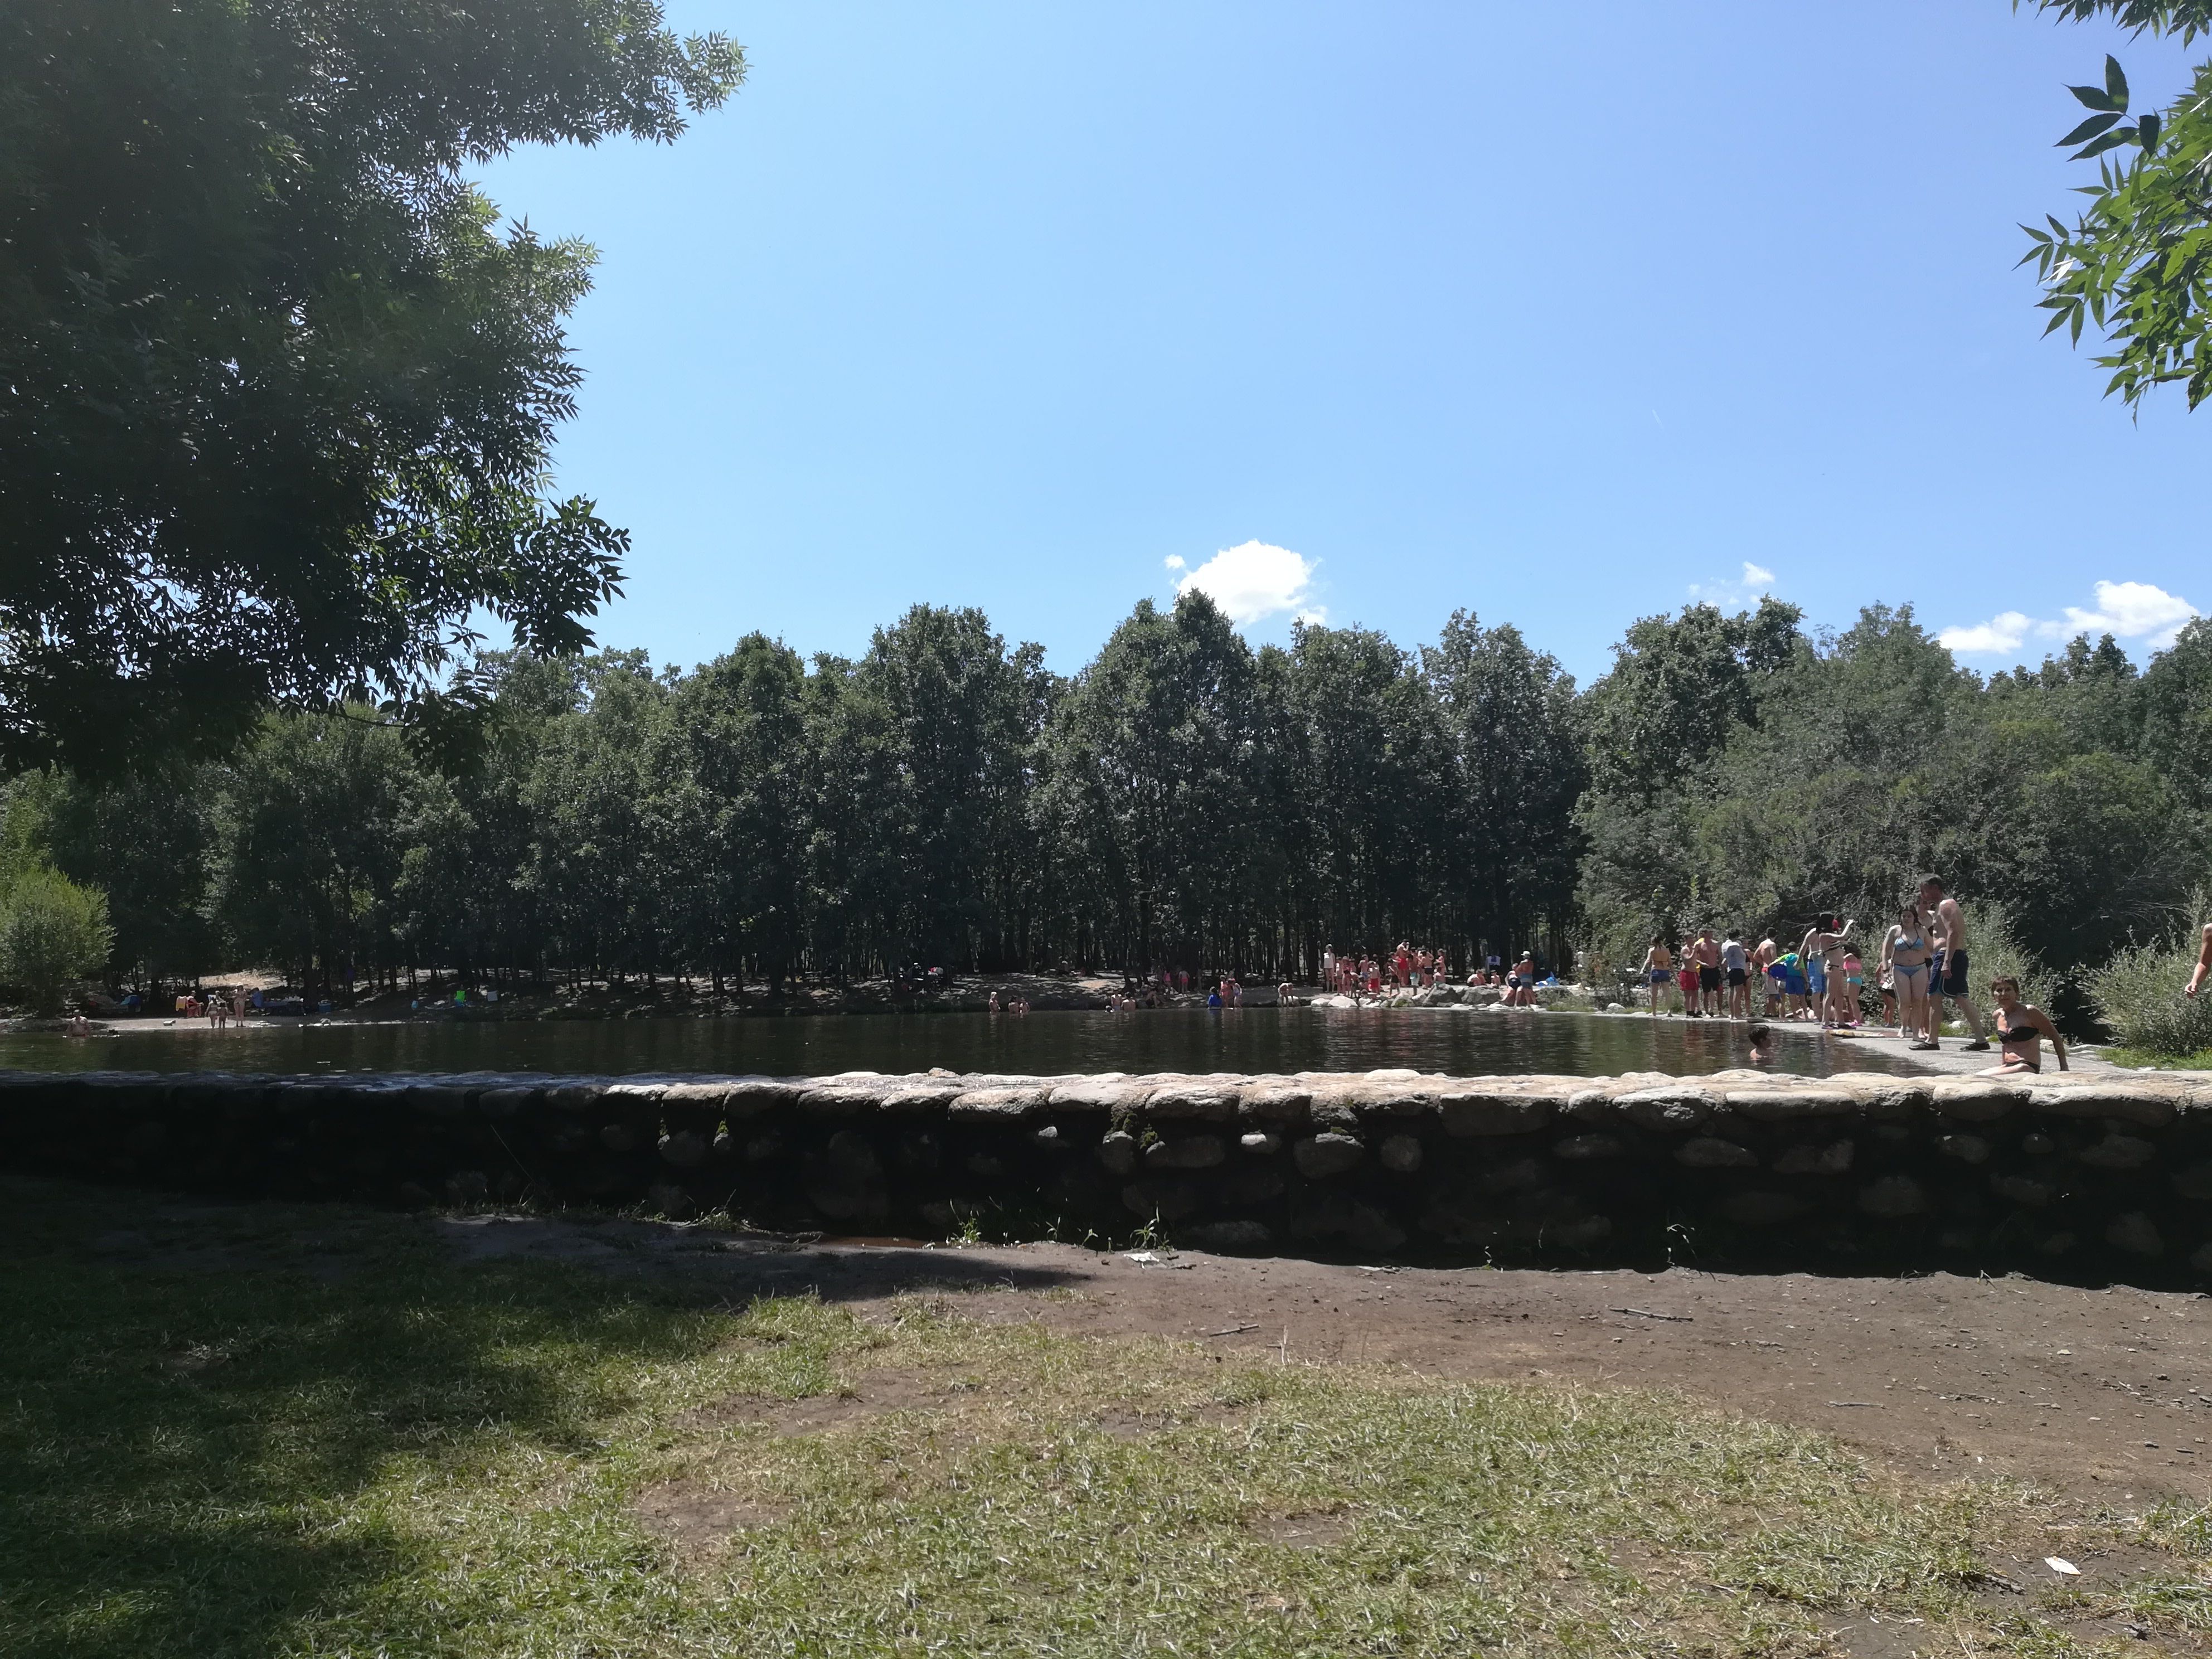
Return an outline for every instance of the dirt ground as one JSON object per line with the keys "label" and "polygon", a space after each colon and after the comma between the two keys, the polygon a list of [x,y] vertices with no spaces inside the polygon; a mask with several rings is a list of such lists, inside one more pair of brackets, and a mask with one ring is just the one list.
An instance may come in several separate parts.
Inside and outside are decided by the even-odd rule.
{"label": "dirt ground", "polygon": [[982,1318],[1036,1321],[1068,1334],[1151,1334],[1200,1340],[1240,1358],[1391,1364],[1453,1378],[1551,1379],[1672,1388],[1774,1420],[1820,1429],[1923,1476],[2011,1475],[2051,1486],[2087,1507],[2138,1514],[2162,1498],[2212,1504],[2212,1297],[2122,1286],[2095,1288],[2026,1279],[1825,1278],[1806,1275],[1376,1267],[1157,1251],[1150,1262],[1058,1243],[983,1248],[739,1237],[647,1224],[462,1217],[436,1223],[467,1255],[533,1255],[680,1279],[721,1297],[805,1291],[855,1304],[927,1288]]}

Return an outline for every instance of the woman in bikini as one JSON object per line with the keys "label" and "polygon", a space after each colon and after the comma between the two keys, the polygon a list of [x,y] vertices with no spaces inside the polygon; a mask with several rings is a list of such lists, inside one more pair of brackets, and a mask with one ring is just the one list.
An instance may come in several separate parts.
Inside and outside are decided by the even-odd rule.
{"label": "woman in bikini", "polygon": [[[1887,931],[1882,947],[1881,963],[1892,976],[1895,993],[1899,1031],[1918,1038],[1926,1023],[1925,1002],[1931,954],[1921,913],[1913,906],[1900,907],[1896,922]],[[1913,1048],[1926,1047],[1925,1042],[1915,1041]]]}
{"label": "woman in bikini", "polygon": [[1655,1018],[1658,1012],[1662,989],[1674,979],[1674,974],[1672,955],[1662,934],[1653,935],[1644,966],[1644,975],[1650,986],[1651,997],[1651,1013]]}
{"label": "woman in bikini", "polygon": [[2061,1072],[2069,1069],[2065,1042],[2042,1010],[2021,1001],[2020,981],[2008,975],[1993,979],[1990,987],[1996,1002],[1996,1020],[2002,1063],[1980,1073],[1988,1076],[2013,1076],[2040,1073],[2040,1043],[2046,1038],[2052,1043]]}

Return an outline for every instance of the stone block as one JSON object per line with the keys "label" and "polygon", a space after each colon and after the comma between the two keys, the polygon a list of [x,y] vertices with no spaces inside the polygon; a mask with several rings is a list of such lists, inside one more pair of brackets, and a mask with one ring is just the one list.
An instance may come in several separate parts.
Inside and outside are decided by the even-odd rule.
{"label": "stone block", "polygon": [[1273,1231],[1264,1224],[1252,1219],[1229,1219],[1198,1224],[1181,1231],[1178,1236],[1191,1248],[1222,1254],[1250,1254],[1266,1250],[1273,1242]]}
{"label": "stone block", "polygon": [[1476,1186],[1484,1193],[1493,1195],[1532,1191],[1543,1185],[1547,1175],[1543,1163],[1535,1158],[1524,1158],[1504,1164],[1482,1170],[1476,1176]]}
{"label": "stone block", "polygon": [[1423,1158],[1423,1150],[1420,1141],[1412,1135],[1395,1134],[1383,1139],[1377,1150],[1378,1161],[1384,1169],[1393,1173],[1406,1174],[1419,1170]]}
{"label": "stone block", "polygon": [[1581,1161],[1621,1158],[1628,1156],[1629,1147],[1619,1136],[1599,1133],[1569,1137],[1553,1145],[1551,1150],[1554,1156],[1561,1158]]}
{"label": "stone block", "polygon": [[2105,1238],[2108,1245],[2129,1254],[2147,1258],[2154,1258],[2164,1254],[2164,1243],[2153,1220],[2147,1213],[2139,1211],[2127,1212],[2114,1218],[2106,1229]]}
{"label": "stone block", "polygon": [[1050,1089],[1039,1085],[981,1089],[960,1093],[951,1100],[950,1109],[953,1119],[979,1124],[1014,1124],[1042,1112],[1048,1103]]}
{"label": "stone block", "polygon": [[1054,1111],[1074,1113],[1112,1113],[1133,1110],[1140,1105],[1152,1086],[1146,1081],[1132,1079],[1119,1073],[1091,1078],[1073,1079],[1054,1084],[1049,1090],[1048,1103]]}
{"label": "stone block", "polygon": [[1705,1091],[1680,1087],[1642,1089],[1613,1097],[1613,1107],[1629,1122],[1646,1130],[1661,1133],[1689,1133],[1708,1122],[1719,1105],[1717,1098]]}
{"label": "stone block", "polygon": [[1855,1115],[1862,1109],[1858,1097],[1846,1091],[1821,1089],[1747,1088],[1728,1090],[1722,1097],[1731,1110],[1761,1122],[1792,1122],[1809,1118]]}
{"label": "stone block", "polygon": [[1250,1206],[1267,1203],[1283,1195],[1287,1188],[1287,1181],[1279,1164],[1269,1164],[1234,1170],[1219,1180],[1218,1190],[1222,1203],[1234,1206]]}
{"label": "stone block", "polygon": [[2080,1162],[2098,1169],[2118,1171],[2133,1170],[2143,1167],[2156,1155],[2153,1144],[2138,1137],[2108,1132],[2102,1139],[2080,1150],[2075,1156]]}
{"label": "stone block", "polygon": [[1549,1127],[1559,1113],[1559,1103],[1551,1096],[1496,1091],[1465,1091],[1444,1094],[1437,1105],[1446,1133],[1458,1138],[1498,1137],[1532,1133]]}
{"label": "stone block", "polygon": [[1234,1119],[1238,1103],[1238,1091],[1232,1086],[1197,1083],[1177,1083],[1153,1089],[1145,1098],[1144,1109],[1147,1120],[1161,1123],[1187,1121],[1226,1122]]}
{"label": "stone block", "polygon": [[2027,1091],[2028,1103],[2039,1112],[2058,1116],[2109,1119],[2143,1127],[2160,1128],[2172,1123],[2178,1111],[2174,1099],[2165,1091],[2148,1087],[2100,1083],[2069,1086],[2039,1086]]}
{"label": "stone block", "polygon": [[1921,1182],[1910,1176],[1894,1175],[1877,1178],[1861,1189],[1857,1201],[1859,1209],[1866,1214],[1886,1218],[1899,1218],[1926,1213],[1930,1206],[1928,1194]]}
{"label": "stone block", "polygon": [[806,1091],[796,1082],[763,1078],[741,1078],[730,1080],[724,1104],[725,1112],[732,1120],[759,1115],[769,1110],[795,1106]]}
{"label": "stone block", "polygon": [[1945,1079],[1933,1085],[1929,1091],[1933,1109],[1946,1116],[1964,1122],[1991,1122],[2010,1115],[2021,1103],[2019,1091],[1992,1080],[1969,1079]]}
{"label": "stone block", "polygon": [[1313,1093],[1310,1086],[1288,1080],[1263,1079],[1244,1086],[1238,1092],[1237,1115],[1239,1121],[1279,1130],[1293,1130],[1306,1123]]}
{"label": "stone block", "polygon": [[1222,1138],[1217,1135],[1201,1134],[1161,1139],[1145,1147],[1144,1162],[1147,1170],[1195,1170],[1217,1167],[1225,1160],[1226,1152]]}
{"label": "stone block", "polygon": [[1126,1131],[1114,1130],[1103,1136],[1096,1154],[1102,1166],[1111,1174],[1126,1175],[1133,1172],[1137,1166],[1139,1153],[1137,1139]]}
{"label": "stone block", "polygon": [[2195,1202],[2212,1202],[2212,1163],[2200,1163],[2169,1176],[2169,1184],[2177,1194]]}
{"label": "stone block", "polygon": [[1272,1156],[1279,1151],[1283,1143],[1281,1137],[1277,1133],[1267,1131],[1253,1131],[1243,1134],[1239,1139],[1239,1146],[1246,1152],[1259,1156]]}
{"label": "stone block", "polygon": [[1799,1218],[1809,1210],[1805,1200],[1789,1194],[1758,1190],[1729,1194],[1717,1207],[1723,1218],[1740,1225],[1759,1227],[1782,1224]]}
{"label": "stone block", "polygon": [[2052,1188],[2048,1183],[2027,1176],[2016,1175],[2000,1175],[1991,1177],[1990,1188],[1996,1195],[2008,1202],[2027,1208],[2040,1208],[2049,1202],[2052,1195]]}
{"label": "stone block", "polygon": [[1200,1194],[1195,1183],[1186,1177],[1168,1176],[1142,1180],[1127,1184],[1121,1191],[1123,1207],[1141,1218],[1157,1218],[1168,1224],[1193,1216],[1200,1207]]}
{"label": "stone block", "polygon": [[1991,1154],[1991,1144],[1982,1136],[1963,1132],[1941,1135],[1935,1140],[1936,1150],[1942,1155],[1971,1165],[1978,1165],[1987,1162]]}
{"label": "stone block", "polygon": [[687,1170],[698,1168],[707,1158],[708,1146],[706,1138],[696,1131],[685,1129],[663,1136],[659,1142],[659,1150],[663,1161],[675,1168]]}
{"label": "stone block", "polygon": [[1750,1149],[1717,1137],[1704,1136],[1692,1139],[1677,1148],[1674,1154],[1674,1160],[1686,1167],[1711,1169],[1757,1167],[1758,1156]]}
{"label": "stone block", "polygon": [[1840,1139],[1820,1146],[1803,1145],[1789,1147],[1777,1159],[1773,1167],[1778,1175],[1837,1175],[1849,1172],[1855,1162],[1856,1143],[1849,1139]]}
{"label": "stone block", "polygon": [[890,1090],[879,1082],[836,1082],[805,1088],[797,1100],[800,1111],[821,1117],[850,1117],[874,1111]]}
{"label": "stone block", "polygon": [[805,1160],[805,1188],[809,1201],[823,1215],[836,1220],[878,1220],[889,1212],[888,1188],[878,1154],[866,1136],[853,1129],[841,1129],[831,1135],[822,1152]]}
{"label": "stone block", "polygon": [[1326,1133],[1299,1140],[1293,1146],[1293,1158],[1301,1173],[1311,1179],[1324,1179],[1348,1171],[1364,1161],[1366,1149],[1364,1144],[1354,1136],[1336,1133]]}

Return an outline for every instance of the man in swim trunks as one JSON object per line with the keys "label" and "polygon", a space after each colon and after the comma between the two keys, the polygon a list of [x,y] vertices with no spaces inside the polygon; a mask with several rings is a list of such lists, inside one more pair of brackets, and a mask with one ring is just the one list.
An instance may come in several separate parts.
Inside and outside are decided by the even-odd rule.
{"label": "man in swim trunks", "polygon": [[1727,1016],[1731,1019],[1749,1019],[1751,1016],[1750,998],[1750,956],[1740,937],[1741,929],[1730,929],[1721,945],[1722,967],[1727,987]]}
{"label": "man in swim trunks", "polygon": [[1710,927],[1701,927],[1690,949],[1690,955],[1697,965],[1698,996],[1701,1011],[1716,1018],[1722,1017],[1721,949]]}
{"label": "man in swim trunks", "polygon": [[1929,1016],[1925,1040],[1913,1047],[1929,1050],[1939,1049],[1942,999],[1948,995],[1956,1003],[1971,1035],[1964,1048],[1969,1051],[1987,1051],[1990,1046],[1984,1036],[1980,1017],[1970,995],[1966,925],[1959,905],[1948,894],[1942,878],[1932,875],[1923,878],[1917,891],[1921,910],[1932,918],[1932,930],[1937,944],[1928,994]]}

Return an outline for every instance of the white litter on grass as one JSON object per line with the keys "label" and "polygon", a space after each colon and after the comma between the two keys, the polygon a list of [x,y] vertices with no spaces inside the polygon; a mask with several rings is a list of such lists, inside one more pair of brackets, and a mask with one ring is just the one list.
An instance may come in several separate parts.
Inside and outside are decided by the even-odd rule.
{"label": "white litter on grass", "polygon": [[2056,1573],[2066,1576],[2080,1576],[2080,1568],[2062,1558],[2052,1556],[2045,1558],[2045,1565]]}
{"label": "white litter on grass", "polygon": [[1141,1250],[1124,1253],[1124,1258],[1139,1265],[1157,1265],[1160,1259],[1156,1254],[1148,1250]]}

